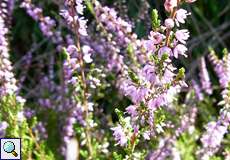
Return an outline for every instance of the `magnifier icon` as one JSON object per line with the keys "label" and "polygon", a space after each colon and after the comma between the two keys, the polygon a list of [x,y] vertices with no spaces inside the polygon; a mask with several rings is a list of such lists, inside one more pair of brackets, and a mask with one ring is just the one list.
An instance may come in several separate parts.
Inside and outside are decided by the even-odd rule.
{"label": "magnifier icon", "polygon": [[3,144],[3,148],[5,152],[13,154],[16,158],[18,155],[15,151],[15,146],[13,142],[9,141],[8,141]]}

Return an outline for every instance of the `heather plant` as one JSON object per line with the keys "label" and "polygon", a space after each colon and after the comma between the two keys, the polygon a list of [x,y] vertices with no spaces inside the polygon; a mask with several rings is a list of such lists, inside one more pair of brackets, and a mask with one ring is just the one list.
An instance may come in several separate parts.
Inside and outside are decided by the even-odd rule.
{"label": "heather plant", "polygon": [[[102,159],[129,160],[165,160],[169,159],[178,160],[209,160],[230,159],[230,139],[229,135],[230,113],[230,54],[226,48],[219,55],[209,46],[208,53],[196,58],[197,76],[187,76],[191,69],[182,65],[190,55],[188,42],[191,35],[186,24],[192,15],[188,6],[196,6],[195,0],[165,0],[162,5],[163,11],[159,8],[151,8],[149,1],[141,0],[137,11],[132,18],[130,13],[134,7],[128,8],[129,0],[125,1],[109,2],[102,0],[81,0],[47,1],[25,0],[20,1],[8,0],[2,0],[0,6],[0,137],[17,138],[22,138],[22,159],[42,159],[53,160],[59,159],[74,160],[81,159],[98,160]],[[134,1],[129,5],[135,5]]]}

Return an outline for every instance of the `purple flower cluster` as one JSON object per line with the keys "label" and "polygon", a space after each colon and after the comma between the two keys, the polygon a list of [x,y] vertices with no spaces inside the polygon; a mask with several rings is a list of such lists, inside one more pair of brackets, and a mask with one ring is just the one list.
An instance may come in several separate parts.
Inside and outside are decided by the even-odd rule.
{"label": "purple flower cluster", "polygon": [[116,40],[115,40],[118,44],[119,45],[126,45],[131,42],[131,38],[135,38],[135,36],[136,35],[132,34],[132,26],[127,22],[122,19],[123,18],[118,17],[117,13],[115,10],[108,7],[102,7],[99,2],[96,1],[95,6],[96,16],[97,14],[98,19],[103,25],[103,27],[110,32],[115,33],[116,33]]}
{"label": "purple flower cluster", "polygon": [[53,36],[54,32],[53,33],[53,28],[54,28],[56,24],[55,21],[48,16],[44,17],[42,13],[42,9],[34,6],[30,1],[25,0],[21,3],[21,7],[26,9],[27,13],[36,21],[39,21],[39,25],[42,32],[45,36],[49,37]]}
{"label": "purple flower cluster", "polygon": [[[8,32],[8,28],[6,26],[6,22],[4,18],[4,16],[7,12],[8,11],[4,8],[2,8],[4,5],[9,3],[1,2],[0,5],[3,5],[1,6],[0,7],[0,31],[1,29],[0,38],[0,82],[1,80],[0,87],[0,97],[2,98],[3,96],[16,94],[18,90],[18,88],[16,84],[16,80],[12,71],[13,69],[12,64],[9,59],[10,58],[8,44],[7,36]],[[23,98],[18,95],[17,94],[17,99],[19,103],[24,103],[25,101]]]}
{"label": "purple flower cluster", "polygon": [[[60,88],[51,78],[43,74],[40,78],[39,87],[37,93],[38,93],[37,96],[38,104],[45,109],[57,109],[56,107],[57,103],[61,102],[60,101],[60,98],[58,94],[57,93],[59,92]],[[47,93],[52,93],[51,95],[47,95]]]}
{"label": "purple flower cluster", "polygon": [[121,125],[119,125],[113,128],[111,128],[114,133],[113,134],[113,135],[115,139],[119,145],[124,146],[127,144],[128,140],[127,136],[124,131],[124,130]]}
{"label": "purple flower cluster", "polygon": [[[188,49],[186,45],[191,33],[186,29],[180,29],[190,14],[185,10],[179,8],[182,3],[191,3],[196,0],[165,0],[164,6],[169,16],[161,23],[157,11],[153,10],[151,30],[145,38],[139,38],[132,29],[133,25],[119,16],[115,9],[101,5],[97,0],[92,1],[74,0],[65,0],[60,14],[66,21],[66,25],[55,20],[48,16],[44,16],[42,9],[32,4],[30,0],[24,0],[20,5],[38,24],[44,36],[56,45],[61,57],[51,54],[48,60],[38,60],[40,73],[36,78],[36,87],[33,93],[27,95],[32,97],[32,103],[37,103],[44,108],[29,109],[29,107],[18,113],[18,123],[25,119],[30,119],[40,112],[52,110],[58,118],[61,138],[61,151],[64,156],[68,154],[68,145],[77,137],[76,145],[80,145],[81,156],[87,156],[91,159],[96,159],[99,151],[90,151],[96,147],[103,148],[103,144],[98,139],[106,142],[106,152],[110,153],[107,149],[111,137],[103,137],[109,135],[113,135],[116,144],[127,149],[126,159],[139,159],[134,156],[146,154],[152,145],[153,139],[159,141],[157,148],[151,151],[145,159],[149,160],[182,159],[184,153],[179,153],[180,138],[185,133],[197,135],[195,124],[198,112],[193,96],[186,99],[179,98],[181,90],[185,88],[186,98],[194,94],[187,93],[187,84],[185,80],[185,70],[175,67],[174,60],[186,57]],[[221,61],[212,51],[209,56],[223,90],[221,94],[224,99],[219,104],[225,106],[220,111],[220,117],[215,121],[210,122],[205,126],[206,131],[200,136],[201,147],[197,153],[198,159],[207,159],[219,151],[223,139],[228,130],[230,123],[230,93],[229,89],[230,81],[230,54],[226,53]],[[8,30],[6,23],[6,11],[0,7],[0,96],[18,94],[23,87],[23,83],[27,81],[27,72],[32,64],[33,55],[30,51],[21,59],[25,65],[19,81],[19,90],[16,84],[11,63],[9,59],[9,50],[7,38]],[[126,96],[130,100],[128,105],[123,113],[117,109],[118,117],[118,123],[114,127],[108,117],[104,116],[103,107],[94,108],[92,107],[100,105],[100,99],[106,97],[103,90],[111,89],[111,84],[115,84],[122,96]],[[204,56],[200,61],[199,75],[200,83],[192,80],[192,87],[198,100],[202,101],[206,96],[202,91],[211,96],[213,90]],[[33,129],[40,141],[48,138],[48,133],[46,129],[46,122],[38,122]],[[85,8],[84,3],[88,3],[90,12],[95,16],[95,20],[89,21],[92,25],[87,26],[87,21],[83,13]],[[105,72],[115,75],[112,82],[101,83],[100,76],[107,80],[106,75],[98,75]],[[0,137],[4,136],[9,125],[3,120],[0,124]],[[105,124],[112,130],[112,134],[108,134],[101,128],[97,133],[94,129]],[[135,151],[135,147],[140,144],[144,146],[139,153]],[[17,102],[25,102],[21,97],[17,96]],[[85,132],[80,135],[76,128]],[[98,66],[104,69],[103,71],[97,68]],[[107,64],[107,68],[104,68],[103,64]],[[74,35],[66,34],[67,31]]]}
{"label": "purple flower cluster", "polygon": [[0,38],[0,60],[1,58],[0,69],[1,67],[0,74],[1,85],[0,88],[0,95],[3,96],[7,94],[12,94],[16,92],[17,88],[16,84],[16,80],[12,71],[12,65],[10,61],[9,60],[9,51],[8,47],[7,34],[8,30],[5,26],[5,23],[2,17],[0,15],[0,31],[1,29]]}
{"label": "purple flower cluster", "polygon": [[5,24],[10,25],[11,23],[11,17],[14,7],[15,0],[2,0],[0,3],[0,16],[4,19],[5,23]]}
{"label": "purple flower cluster", "polygon": [[[82,36],[87,36],[87,29],[86,31],[87,25],[86,27],[87,22],[83,16],[84,5],[82,4],[83,2],[83,0],[75,0],[77,1],[69,0],[65,0],[65,5],[67,8],[67,10],[61,10],[60,15],[62,15],[65,19],[67,22],[67,23],[76,33],[81,35]],[[75,27],[78,26],[77,28]]]}
{"label": "purple flower cluster", "polygon": [[188,113],[184,114],[181,118],[181,122],[180,126],[176,129],[176,136],[178,136],[186,131],[187,131],[191,134],[192,134],[195,128],[195,123],[198,110],[197,107],[190,107],[192,108],[188,110]]}
{"label": "purple flower cluster", "polygon": [[229,97],[230,93],[229,89],[225,89],[222,93],[223,101],[220,102],[221,105],[225,105],[224,106],[220,111],[220,115],[217,121],[213,121],[208,123],[206,127],[206,131],[202,136],[200,140],[201,140],[203,146],[204,147],[200,149],[198,153],[201,158],[205,160],[212,156],[219,150],[220,146],[225,134],[228,133],[228,128],[230,125],[230,99]]}
{"label": "purple flower cluster", "polygon": [[177,149],[176,149],[174,145],[175,145],[175,137],[165,137],[167,138],[162,138],[159,143],[159,145],[157,149],[155,151],[151,152],[150,153],[146,158],[146,160],[164,160],[170,158],[172,158],[174,160],[180,160],[181,158],[180,159],[180,154]]}
{"label": "purple flower cluster", "polygon": [[220,85],[224,88],[227,88],[229,84],[230,80],[230,53],[226,54],[223,59],[220,59],[216,56],[214,51],[211,51],[209,55],[209,59],[214,67],[214,69],[219,79],[219,81]]}
{"label": "purple flower cluster", "polygon": [[39,23],[39,26],[44,36],[51,39],[53,43],[57,45],[57,50],[60,52],[62,48],[65,43],[60,31],[56,28],[56,21],[50,17],[49,16],[45,16],[44,17],[42,8],[37,7],[29,1],[27,0],[23,0],[21,4],[21,8],[23,8],[26,10],[27,14],[31,16],[35,21]]}
{"label": "purple flower cluster", "polygon": [[[159,107],[168,106],[175,100],[175,95],[179,92],[182,87],[186,87],[187,85],[183,80],[183,72],[181,69],[178,74],[175,73],[177,69],[172,64],[172,58],[178,58],[180,54],[186,57],[185,53],[187,50],[185,44],[189,37],[189,32],[185,29],[177,30],[173,32],[174,23],[183,23],[188,14],[189,13],[180,11],[177,17],[171,17],[165,20],[165,26],[160,26],[160,29],[156,29],[156,31],[151,31],[147,40],[141,40],[135,39],[128,42],[133,46],[134,57],[140,65],[132,66],[127,66],[134,69],[130,71],[123,70],[119,83],[119,87],[122,94],[129,97],[133,103],[133,104],[126,109],[131,116],[132,125],[138,128],[145,128],[143,136],[149,138],[155,134],[156,130],[154,122],[155,117],[154,114]],[[109,27],[107,22],[106,27],[110,30],[118,32],[120,30],[127,34],[132,35],[131,31],[128,26],[117,28],[123,25],[109,25]],[[116,19],[116,12],[112,11],[108,9],[106,13],[111,13],[105,16],[107,14],[101,14],[101,16],[110,19]],[[116,133],[122,130],[114,130],[114,135],[116,135],[116,139],[120,145],[124,145],[119,139]],[[143,55],[144,59],[139,55]]]}
{"label": "purple flower cluster", "polygon": [[83,126],[87,125],[86,124],[85,120],[83,116],[83,111],[84,113],[83,107],[79,104],[73,104],[73,106],[71,110],[70,111],[69,115],[66,117],[65,122],[63,125],[62,132],[61,132],[63,143],[60,149],[61,149],[62,154],[65,155],[66,153],[66,148],[68,143],[73,136],[74,138],[75,133],[74,128],[74,124],[77,122]]}
{"label": "purple flower cluster", "polygon": [[203,143],[203,147],[199,152],[200,156],[201,154],[201,159],[204,160],[211,156],[213,156],[218,150],[221,144],[221,142],[224,136],[227,132],[227,128],[229,127],[222,124],[221,125],[221,121],[216,121],[218,122],[209,122],[206,127],[206,133],[202,135],[201,139],[202,145]]}
{"label": "purple flower cluster", "polygon": [[44,123],[40,122],[39,121],[33,129],[33,131],[39,136],[36,136],[40,139],[38,140],[43,140],[48,138],[48,136]]}
{"label": "purple flower cluster", "polygon": [[25,118],[26,117],[28,119],[32,118],[35,114],[35,110],[33,110],[29,108],[25,108],[23,112]]}

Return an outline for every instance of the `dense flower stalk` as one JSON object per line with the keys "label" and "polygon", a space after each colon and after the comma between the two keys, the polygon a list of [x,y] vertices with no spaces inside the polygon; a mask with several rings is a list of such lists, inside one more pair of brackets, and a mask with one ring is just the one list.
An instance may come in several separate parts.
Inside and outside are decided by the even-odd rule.
{"label": "dense flower stalk", "polygon": [[42,13],[42,9],[35,6],[28,0],[24,0],[21,5],[21,7],[26,9],[27,13],[35,20],[40,22],[39,24],[40,30],[41,28],[42,33],[48,37],[50,37],[54,35],[54,31],[53,30],[55,25],[56,25],[54,20],[52,19],[48,16],[46,16],[44,17]]}
{"label": "dense flower stalk", "polygon": [[201,140],[203,147],[199,152],[198,151],[200,157],[205,160],[212,156],[219,150],[220,146],[225,134],[228,132],[228,128],[230,124],[230,94],[229,85],[230,81],[229,78],[230,74],[229,69],[229,60],[230,54],[226,52],[222,60],[219,60],[216,56],[213,50],[211,53],[209,57],[214,66],[214,70],[215,70],[218,77],[219,77],[219,81],[221,85],[224,89],[221,93],[223,99],[219,104],[225,106],[220,110],[220,114],[218,120],[216,121],[209,122],[206,127],[206,132],[202,135]]}
{"label": "dense flower stalk", "polygon": [[209,122],[206,127],[206,132],[202,135],[201,140],[203,147],[198,153],[199,153],[202,160],[205,160],[214,155],[219,149],[224,136],[228,131],[228,127],[230,123],[230,117],[229,106],[228,108],[224,108],[220,113],[220,117],[219,117],[218,121],[214,122]]}
{"label": "dense flower stalk", "polygon": [[[11,4],[9,0],[9,4],[6,2],[1,2],[0,5],[0,31],[1,29],[0,36],[0,83],[0,97],[2,98],[3,96],[16,94],[18,90],[18,88],[16,84],[16,80],[14,74],[12,70],[13,70],[12,64],[10,60],[10,55],[9,53],[10,51],[8,47],[9,47],[7,36],[8,36],[8,31],[9,31],[6,25],[6,22],[4,16],[7,14],[9,17],[7,9],[10,9],[9,12],[12,12],[12,8],[8,5],[12,5],[13,1],[12,0]],[[16,98],[17,98],[18,102],[23,103],[26,101],[21,97],[18,94]],[[3,6],[6,6],[10,8],[8,8],[3,8]]]}
{"label": "dense flower stalk", "polygon": [[[162,107],[164,107],[169,106],[175,100],[174,96],[179,93],[181,88],[187,86],[183,79],[184,70],[182,69],[175,73],[177,69],[172,65],[172,58],[179,58],[179,55],[186,56],[185,52],[187,51],[185,44],[189,37],[189,32],[185,29],[177,30],[174,32],[170,30],[174,27],[175,18],[171,19],[167,19],[165,23],[169,29],[159,25],[157,29],[150,32],[147,40],[142,40],[130,41],[130,43],[133,49],[129,49],[133,57],[137,59],[136,63],[140,63],[142,65],[128,65],[132,70],[123,71],[119,84],[120,89],[122,94],[129,97],[133,104],[129,106],[126,110],[130,117],[131,124],[133,128],[133,135],[137,134],[147,140],[159,133],[161,129],[157,128],[155,123],[155,113]],[[124,126],[118,125],[118,127],[113,128],[115,139],[122,146],[126,146],[126,143],[130,140],[130,136],[124,135],[121,127],[126,127]],[[139,55],[137,54],[139,49],[142,50],[142,54],[145,56],[145,60],[139,61]],[[140,43],[139,47],[131,42],[138,42]],[[175,35],[173,39],[168,38],[172,35]],[[188,14],[185,13],[184,20]],[[169,6],[167,11],[171,11]],[[173,8],[180,4],[176,4]],[[170,35],[167,34],[170,32]]]}
{"label": "dense flower stalk", "polygon": [[43,140],[48,138],[48,134],[46,130],[45,125],[43,122],[38,122],[34,128],[33,127],[33,131],[38,135],[36,136],[40,139],[37,140]]}
{"label": "dense flower stalk", "polygon": [[222,88],[227,88],[228,86],[229,81],[230,83],[230,73],[229,69],[230,67],[229,60],[230,54],[228,53],[225,54],[223,59],[220,59],[216,56],[214,51],[212,49],[209,55],[209,59],[214,67],[214,69],[219,79],[219,82]]}
{"label": "dense flower stalk", "polygon": [[61,30],[60,32],[56,27],[57,23],[55,19],[54,19],[49,16],[45,16],[44,17],[42,8],[37,7],[29,0],[23,0],[21,4],[21,8],[23,8],[26,10],[27,14],[31,16],[35,21],[39,23],[39,27],[43,34],[43,35],[52,40],[53,43],[57,45],[57,49],[60,53],[61,48],[62,50],[63,45],[67,45],[66,44],[64,40],[64,39],[61,34]]}
{"label": "dense flower stalk", "polygon": [[[65,83],[70,86],[73,90],[71,100],[74,103],[70,111],[74,111],[79,110],[77,106],[80,106],[82,112],[75,112],[79,114],[78,117],[85,117],[80,121],[84,121],[84,126],[86,127],[85,132],[88,150],[90,159],[92,158],[92,151],[89,119],[90,103],[88,102],[88,98],[90,95],[88,92],[87,82],[85,68],[85,63],[92,63],[91,54],[92,49],[88,46],[81,46],[80,41],[81,37],[87,36],[87,20],[83,16],[83,11],[85,7],[82,0],[78,0],[74,1],[70,0],[66,0],[65,5],[66,9],[61,10],[60,15],[62,15],[66,21],[70,29],[75,33],[76,39],[75,45],[69,45],[67,48],[67,59],[64,63],[64,69]],[[67,137],[73,136],[72,127],[74,122],[69,123],[67,118],[68,127],[64,141],[66,145],[66,139],[71,139]],[[82,87],[81,89],[77,89],[76,83],[80,83]],[[81,100],[76,100],[77,95],[78,93]],[[77,74],[76,78],[73,73]],[[66,128],[63,129],[66,130]]]}
{"label": "dense flower stalk", "polygon": [[12,72],[12,65],[10,61],[9,60],[9,53],[7,37],[8,30],[5,26],[4,20],[0,15],[0,31],[1,29],[0,38],[0,55],[1,59],[0,68],[1,68],[0,75],[1,82],[0,95],[3,96],[7,94],[12,94],[16,92],[17,88],[16,83],[16,78],[15,80],[14,75]]}
{"label": "dense flower stalk", "polygon": [[[61,14],[64,17],[71,29],[74,28],[75,32],[79,33],[82,36],[87,36],[87,32],[86,27],[87,22],[83,16],[83,11],[85,7],[84,6],[82,3],[83,3],[83,0],[77,0],[74,2],[71,0],[66,0],[65,3],[65,5],[69,8],[66,10],[61,10],[60,16]],[[75,27],[78,26],[77,28]],[[74,6],[74,10],[73,8]]]}

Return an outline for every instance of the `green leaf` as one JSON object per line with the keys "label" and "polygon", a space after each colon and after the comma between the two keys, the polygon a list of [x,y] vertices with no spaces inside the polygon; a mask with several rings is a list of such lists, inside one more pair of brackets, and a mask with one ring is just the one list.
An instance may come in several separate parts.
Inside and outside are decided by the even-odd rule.
{"label": "green leaf", "polygon": [[185,70],[182,66],[182,68],[180,68],[176,77],[177,82],[178,81],[184,79],[185,75]]}
{"label": "green leaf", "polygon": [[130,68],[128,72],[130,78],[134,83],[139,84],[140,84],[140,81],[138,77],[135,72],[133,72]]}
{"label": "green leaf", "polygon": [[153,9],[151,14],[151,18],[152,28],[153,30],[157,30],[160,26],[160,22],[158,12],[156,9]]}

